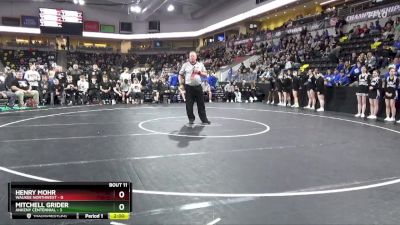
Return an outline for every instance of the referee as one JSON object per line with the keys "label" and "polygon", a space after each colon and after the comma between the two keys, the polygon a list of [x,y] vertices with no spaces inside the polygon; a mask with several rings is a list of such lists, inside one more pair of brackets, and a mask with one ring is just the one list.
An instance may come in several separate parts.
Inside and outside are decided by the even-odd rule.
{"label": "referee", "polygon": [[189,124],[193,124],[195,120],[195,116],[193,112],[194,101],[198,102],[197,103],[198,113],[202,124],[212,124],[207,118],[204,101],[204,98],[201,83],[201,76],[207,77],[207,73],[205,68],[203,64],[197,61],[197,56],[196,52],[189,52],[189,61],[183,64],[179,74],[184,77],[185,86],[186,94],[186,107],[187,115],[189,120]]}

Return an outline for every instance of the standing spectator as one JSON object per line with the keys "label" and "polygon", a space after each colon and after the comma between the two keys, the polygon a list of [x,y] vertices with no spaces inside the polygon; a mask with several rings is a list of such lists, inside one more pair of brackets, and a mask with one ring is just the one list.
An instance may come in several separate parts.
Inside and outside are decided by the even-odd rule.
{"label": "standing spectator", "polygon": [[315,110],[316,98],[315,99],[316,82],[316,78],[314,74],[310,69],[307,74],[307,80],[306,84],[308,99],[308,105],[305,107],[303,108],[308,109]]}
{"label": "standing spectator", "polygon": [[129,69],[126,67],[125,66],[123,73],[121,73],[120,77],[120,81],[123,82],[125,81],[123,80],[128,80],[130,84],[131,80],[131,73],[129,73]]}
{"label": "standing spectator", "polygon": [[369,86],[368,94],[370,106],[370,116],[366,117],[369,119],[377,119],[377,116],[379,108],[380,89],[382,85],[381,79],[380,79],[378,70],[374,70],[372,74],[372,78],[370,75],[368,78],[368,88]]}
{"label": "standing spectator", "polygon": [[91,81],[93,77],[97,77],[96,78],[97,85],[98,84],[102,82],[102,73],[97,64],[93,64],[92,68],[89,74],[89,81]]}
{"label": "standing spectator", "polygon": [[235,98],[235,102],[237,102],[241,103],[242,101],[242,94],[237,84],[235,85],[234,86],[234,92]]}
{"label": "standing spectator", "polygon": [[36,106],[39,102],[39,94],[37,90],[32,90],[31,86],[29,84],[28,80],[24,79],[23,76],[22,72],[17,72],[16,77],[16,78],[11,84],[11,89],[16,95],[18,99],[19,105],[21,107],[25,106],[24,101],[24,97],[33,97],[34,102],[35,101]]}
{"label": "standing spectator", "polygon": [[396,72],[395,68],[391,67],[389,70],[389,77],[386,78],[384,88],[385,96],[386,112],[386,116],[385,121],[391,122],[395,121],[396,112],[396,108],[395,103],[398,97],[397,94],[397,90],[399,86],[399,80],[397,76],[395,76]]}
{"label": "standing spectator", "polygon": [[317,109],[318,112],[322,112],[324,111],[325,101],[325,80],[323,75],[321,74],[323,73],[319,73],[317,74],[316,85],[316,90],[318,98],[319,104],[320,104],[320,108]]}
{"label": "standing spectator", "polygon": [[69,71],[69,75],[73,76],[72,77],[73,83],[76,84],[77,84],[78,80],[80,79],[80,75],[84,74],[83,73],[79,68],[78,64],[74,64],[72,70]]}
{"label": "standing spectator", "polygon": [[298,94],[300,89],[300,77],[298,75],[298,71],[296,70],[293,71],[292,86],[292,92],[294,100],[293,108],[298,108],[299,106],[299,98]]}
{"label": "standing spectator", "polygon": [[356,115],[354,116],[364,118],[365,116],[365,112],[367,103],[368,89],[368,83],[369,75],[367,71],[366,66],[362,66],[361,70],[361,74],[358,77],[358,90],[356,94],[357,96],[358,107],[357,108],[358,110]]}

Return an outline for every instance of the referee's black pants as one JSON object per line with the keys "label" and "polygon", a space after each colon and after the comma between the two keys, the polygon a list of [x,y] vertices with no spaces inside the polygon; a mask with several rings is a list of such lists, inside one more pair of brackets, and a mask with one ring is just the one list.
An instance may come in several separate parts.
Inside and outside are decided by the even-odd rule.
{"label": "referee's black pants", "polygon": [[206,114],[204,99],[203,92],[201,85],[194,86],[186,85],[185,84],[186,98],[186,108],[187,114],[189,121],[193,121],[195,120],[195,116],[193,112],[193,107],[195,100],[197,103],[198,113],[200,118],[202,122],[207,122],[208,120]]}

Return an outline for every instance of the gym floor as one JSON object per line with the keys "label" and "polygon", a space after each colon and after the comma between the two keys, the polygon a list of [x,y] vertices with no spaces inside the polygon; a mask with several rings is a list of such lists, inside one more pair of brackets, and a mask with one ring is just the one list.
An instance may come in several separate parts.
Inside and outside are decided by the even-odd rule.
{"label": "gym floor", "polygon": [[[206,106],[211,125],[201,125],[198,117],[194,125],[188,126],[184,104],[132,106],[128,105],[71,107],[32,111],[0,113],[0,202],[0,224],[174,224],[398,224],[400,220],[400,125],[357,119],[351,115],[331,112],[318,113],[304,110],[273,106],[262,104],[211,103]],[[130,220],[116,223],[108,221],[56,220],[31,221],[11,220],[7,212],[7,183],[11,181],[129,181],[133,183],[133,212]]]}

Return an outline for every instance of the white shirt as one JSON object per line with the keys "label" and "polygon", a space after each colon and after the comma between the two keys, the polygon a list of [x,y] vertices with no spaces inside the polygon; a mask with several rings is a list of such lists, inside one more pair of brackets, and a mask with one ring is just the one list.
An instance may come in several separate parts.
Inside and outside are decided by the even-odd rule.
{"label": "white shirt", "polygon": [[120,80],[123,82],[125,79],[129,81],[130,83],[131,79],[131,74],[129,73],[125,73],[125,72],[120,75]]}
{"label": "white shirt", "polygon": [[184,75],[185,77],[185,84],[192,86],[196,86],[201,85],[201,76],[198,74],[193,74],[193,73],[195,70],[199,71],[206,72],[206,70],[203,63],[197,62],[195,64],[189,63],[191,62],[187,62],[183,64],[179,73],[180,75]]}
{"label": "white shirt", "polygon": [[34,70],[29,70],[25,72],[25,74],[24,78],[28,81],[30,85],[36,87],[38,86],[38,82],[40,81],[40,76],[38,72]]}
{"label": "white shirt", "polygon": [[141,92],[141,87],[140,83],[134,84],[136,83],[132,83],[131,85],[131,89],[133,93],[137,93]]}
{"label": "white shirt", "polygon": [[78,89],[78,91],[86,93],[89,87],[89,83],[86,81],[79,80],[77,83]]}

